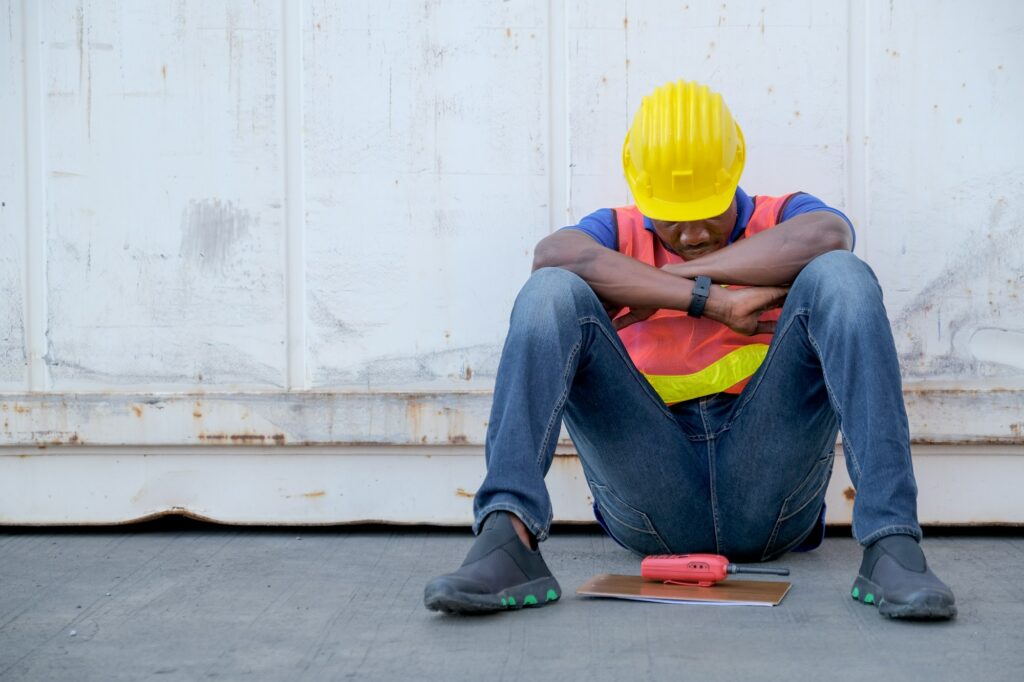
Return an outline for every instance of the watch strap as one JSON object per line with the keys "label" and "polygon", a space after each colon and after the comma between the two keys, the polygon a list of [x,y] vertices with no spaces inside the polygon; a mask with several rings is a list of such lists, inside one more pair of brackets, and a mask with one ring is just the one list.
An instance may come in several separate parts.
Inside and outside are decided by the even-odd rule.
{"label": "watch strap", "polygon": [[698,318],[702,316],[710,291],[712,282],[710,278],[706,276],[700,275],[695,278],[694,285],[691,295],[691,301],[687,312],[690,317]]}

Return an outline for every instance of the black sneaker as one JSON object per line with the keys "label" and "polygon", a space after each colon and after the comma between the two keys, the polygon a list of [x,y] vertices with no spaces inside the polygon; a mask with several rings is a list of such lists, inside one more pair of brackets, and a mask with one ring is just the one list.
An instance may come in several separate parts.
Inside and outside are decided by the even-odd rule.
{"label": "black sneaker", "polygon": [[954,617],[957,613],[953,592],[928,567],[923,552],[914,538],[907,535],[892,535],[881,538],[865,549],[862,564],[852,590],[852,598],[864,603],[877,605],[880,614],[893,618],[924,619],[946,619]]}
{"label": "black sneaker", "polygon": [[463,564],[456,572],[435,578],[426,585],[423,602],[428,609],[450,613],[479,613],[546,605],[559,599],[561,591],[538,550],[532,550],[523,545],[508,515],[501,511],[489,515]]}

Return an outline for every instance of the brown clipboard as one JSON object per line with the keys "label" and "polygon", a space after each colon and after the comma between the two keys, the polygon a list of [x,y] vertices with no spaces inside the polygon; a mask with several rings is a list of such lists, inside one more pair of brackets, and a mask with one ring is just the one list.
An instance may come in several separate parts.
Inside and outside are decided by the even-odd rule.
{"label": "brown clipboard", "polygon": [[639,576],[602,574],[588,580],[575,591],[581,596],[612,598],[664,603],[723,605],[776,606],[781,602],[791,587],[790,582],[737,579],[727,579],[709,587],[673,584],[645,580]]}

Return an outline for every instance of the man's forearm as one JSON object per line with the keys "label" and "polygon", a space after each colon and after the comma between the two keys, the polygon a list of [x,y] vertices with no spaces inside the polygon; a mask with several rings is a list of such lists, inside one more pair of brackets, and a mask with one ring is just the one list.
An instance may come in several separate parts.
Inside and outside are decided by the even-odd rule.
{"label": "man's forearm", "polygon": [[[558,267],[569,270],[582,278],[609,308],[629,307],[632,311],[625,316],[630,323],[644,319],[643,310],[648,315],[656,309],[688,310],[692,297],[693,281],[654,267],[602,246],[584,233],[572,230],[561,230],[542,240],[536,248],[533,268]],[[774,322],[758,320],[762,312],[782,305],[786,291],[783,287],[753,287],[735,291],[712,286],[703,313],[705,318],[722,323],[741,334],[767,333],[774,328]]]}
{"label": "man's forearm", "polygon": [[535,251],[533,270],[545,267],[558,267],[569,270],[583,279],[608,306],[621,307],[687,310],[690,303],[693,281],[648,265],[628,256],[604,247],[582,232],[571,230],[563,230],[550,235],[539,243]]}
{"label": "man's forearm", "polygon": [[817,212],[800,215],[774,228],[737,242],[700,258],[674,265],[666,266],[664,270],[689,279],[701,274],[710,277],[715,283],[768,286],[789,285],[808,262],[824,253],[835,250],[851,250],[852,236],[846,223],[840,217],[828,212]]}

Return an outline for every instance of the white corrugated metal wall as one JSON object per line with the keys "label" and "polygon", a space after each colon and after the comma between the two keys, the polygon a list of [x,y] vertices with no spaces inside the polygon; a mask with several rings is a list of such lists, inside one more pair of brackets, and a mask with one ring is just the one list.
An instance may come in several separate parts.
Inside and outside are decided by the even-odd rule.
{"label": "white corrugated metal wall", "polygon": [[[535,241],[596,208],[628,202],[619,161],[622,138],[641,97],[659,83],[680,77],[708,82],[725,95],[749,142],[744,187],[752,193],[810,192],[847,211],[858,228],[857,250],[882,280],[903,363],[925,521],[1024,522],[1013,484],[1024,471],[1024,169],[1018,125],[1024,116],[1024,5],[1017,2],[751,2],[395,1],[7,0],[0,4],[0,433],[0,523],[112,522],[172,511],[237,522],[466,521],[480,475],[489,398],[511,302],[528,274]],[[587,519],[587,490],[573,458],[559,457],[550,477],[559,519]],[[832,520],[849,520],[849,490],[840,465],[830,492]]]}

